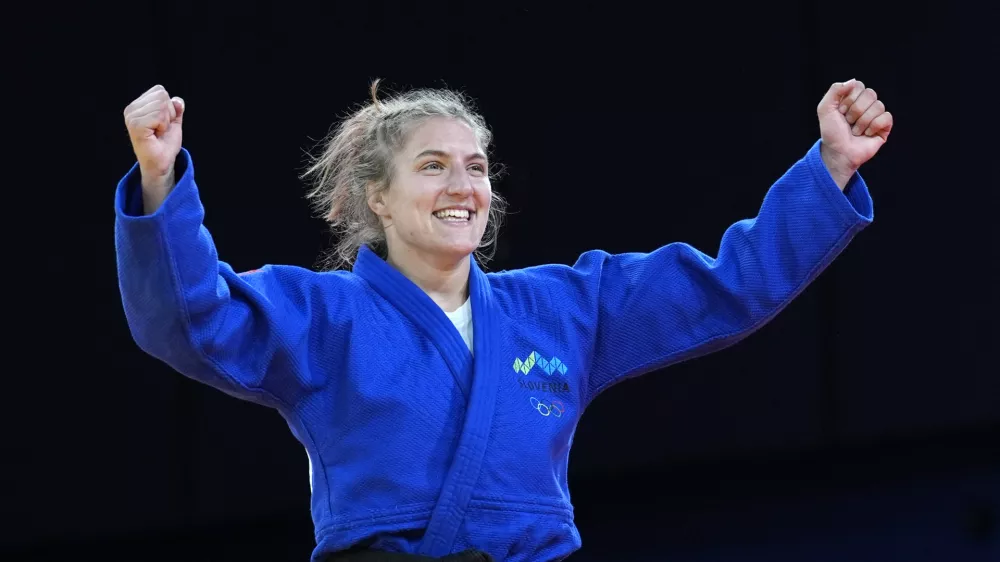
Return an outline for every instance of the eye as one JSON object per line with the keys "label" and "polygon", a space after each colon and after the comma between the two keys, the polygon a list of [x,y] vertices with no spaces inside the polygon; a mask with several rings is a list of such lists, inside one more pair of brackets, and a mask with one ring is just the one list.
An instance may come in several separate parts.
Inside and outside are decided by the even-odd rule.
{"label": "eye", "polygon": [[443,169],[443,166],[438,162],[434,161],[427,164],[422,167],[421,170],[439,170]]}
{"label": "eye", "polygon": [[485,174],[485,168],[483,165],[479,164],[475,164],[471,166],[470,165],[470,169],[473,169],[480,173],[481,173]]}

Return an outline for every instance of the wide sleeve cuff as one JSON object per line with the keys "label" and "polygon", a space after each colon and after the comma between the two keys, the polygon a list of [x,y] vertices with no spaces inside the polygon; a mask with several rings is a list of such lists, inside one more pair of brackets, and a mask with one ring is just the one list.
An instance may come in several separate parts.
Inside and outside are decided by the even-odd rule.
{"label": "wide sleeve cuff", "polygon": [[873,201],[866,183],[858,171],[854,173],[842,192],[837,185],[822,159],[821,155],[822,139],[815,142],[805,156],[805,161],[826,199],[841,215],[844,219],[846,224],[865,223],[870,223],[874,220]]}
{"label": "wide sleeve cuff", "polygon": [[182,147],[175,161],[175,185],[159,208],[152,214],[145,214],[143,206],[143,195],[141,185],[141,174],[138,163],[134,164],[124,177],[118,183],[115,196],[115,210],[117,218],[122,222],[155,220],[167,213],[181,201],[196,195],[195,190],[193,160],[188,150]]}

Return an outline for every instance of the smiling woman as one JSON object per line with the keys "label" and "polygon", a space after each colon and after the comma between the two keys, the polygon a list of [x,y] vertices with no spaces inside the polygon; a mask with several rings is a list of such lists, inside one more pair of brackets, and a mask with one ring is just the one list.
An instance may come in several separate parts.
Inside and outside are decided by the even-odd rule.
{"label": "smiling woman", "polygon": [[[399,264],[405,250],[417,250],[420,259],[461,262],[473,251],[483,264],[492,257],[505,206],[503,198],[492,190],[488,157],[493,134],[465,96],[448,90],[422,89],[380,100],[378,94],[379,79],[370,86],[371,101],[341,123],[327,140],[322,154],[314,160],[304,176],[315,183],[309,195],[320,215],[329,222],[339,241],[329,267],[334,268],[352,265],[361,246],[367,246],[381,257]],[[468,232],[462,235],[431,235],[428,220],[433,212],[450,209],[469,211]],[[451,218],[462,218],[452,212]]]}
{"label": "smiling woman", "polygon": [[239,274],[219,257],[206,226],[191,153],[180,145],[185,103],[157,85],[129,104],[123,113],[137,161],[117,185],[115,230],[120,288],[127,321],[138,346],[184,375],[239,398],[277,409],[308,453],[316,547],[311,560],[503,560],[511,562],[561,560],[581,547],[568,488],[568,459],[577,423],[595,397],[618,382],[731,346],[761,328],[812,282],[873,218],[869,189],[856,170],[887,140],[892,116],[859,81],[832,85],[818,107],[821,138],[768,189],[758,215],[727,228],[716,259],[682,243],[669,243],[650,253],[585,252],[573,265],[546,265],[487,274],[473,256],[487,259],[504,206],[490,182],[489,129],[459,94],[425,89],[380,101],[373,84],[372,100],[339,125],[305,175],[315,179],[309,196],[338,235],[338,267],[322,273],[288,265],[269,265]]}

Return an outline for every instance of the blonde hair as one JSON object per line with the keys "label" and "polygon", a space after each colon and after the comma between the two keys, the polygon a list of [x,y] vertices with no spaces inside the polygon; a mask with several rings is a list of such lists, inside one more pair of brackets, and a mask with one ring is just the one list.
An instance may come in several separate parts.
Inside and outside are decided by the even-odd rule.
{"label": "blonde hair", "polygon": [[[336,245],[324,261],[324,267],[333,269],[352,266],[361,245],[367,245],[384,258],[387,251],[383,227],[378,217],[368,205],[369,195],[389,189],[393,176],[393,155],[403,148],[410,132],[424,120],[434,117],[447,117],[461,120],[471,127],[484,153],[489,153],[492,135],[483,118],[475,110],[472,103],[461,93],[443,89],[419,89],[392,96],[384,101],[378,98],[379,78],[370,86],[370,101],[342,120],[324,141],[325,145],[320,156],[312,158],[303,178],[314,178],[307,196],[317,213],[328,223],[337,239]],[[487,225],[483,238],[475,254],[482,264],[493,258],[500,224],[507,204],[494,189]],[[491,164],[490,177],[494,178],[498,168]]]}

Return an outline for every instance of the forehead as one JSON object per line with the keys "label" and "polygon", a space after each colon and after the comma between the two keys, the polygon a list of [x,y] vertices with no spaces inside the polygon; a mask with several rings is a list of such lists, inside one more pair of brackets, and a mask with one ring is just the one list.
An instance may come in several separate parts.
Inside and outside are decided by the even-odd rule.
{"label": "forehead", "polygon": [[481,151],[476,134],[471,127],[461,120],[443,117],[433,117],[422,122],[412,130],[408,136],[404,152],[411,155],[420,153],[426,150],[437,150],[447,152],[456,156],[466,156],[475,154]]}

